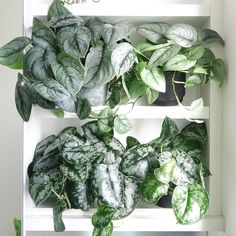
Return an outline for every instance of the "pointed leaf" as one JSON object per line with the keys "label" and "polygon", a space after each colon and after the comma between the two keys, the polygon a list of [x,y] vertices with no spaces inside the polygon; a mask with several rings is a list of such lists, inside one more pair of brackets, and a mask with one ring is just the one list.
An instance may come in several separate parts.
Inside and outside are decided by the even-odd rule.
{"label": "pointed leaf", "polygon": [[106,108],[105,108],[99,113],[98,122],[98,126],[100,130],[101,131],[105,133],[111,131],[113,129],[114,123],[113,111],[108,107]]}
{"label": "pointed leaf", "polygon": [[127,136],[126,141],[126,150],[127,150],[135,146],[140,144],[140,143],[136,138],[129,136]]}
{"label": "pointed leaf", "polygon": [[151,104],[155,102],[159,95],[159,92],[148,87],[146,90],[146,97],[147,95],[148,104]]}
{"label": "pointed leaf", "polygon": [[64,6],[64,5],[61,0],[53,0],[52,4],[50,6],[47,17],[49,21],[51,18],[59,16],[64,15],[69,15],[72,13],[65,7]]}
{"label": "pointed leaf", "polygon": [[201,45],[200,45],[193,47],[189,48],[189,49],[185,55],[186,55],[188,59],[193,60],[197,60],[201,58],[201,56],[202,58],[205,52],[205,48]]}
{"label": "pointed leaf", "polygon": [[209,29],[202,29],[200,33],[200,39],[205,42],[208,43],[219,42],[223,45],[225,44],[223,39],[222,38],[216,31]]}
{"label": "pointed leaf", "polygon": [[82,119],[87,119],[89,116],[91,112],[92,108],[91,109],[91,104],[89,102],[86,98],[82,99],[83,98],[78,98],[76,104],[76,113],[79,118],[79,119],[84,120]]}
{"label": "pointed leaf", "polygon": [[19,37],[12,40],[8,43],[2,47],[0,49],[0,64],[5,65],[13,69],[22,69],[23,67],[23,52],[26,47],[31,43],[31,40],[29,38],[25,37]]}

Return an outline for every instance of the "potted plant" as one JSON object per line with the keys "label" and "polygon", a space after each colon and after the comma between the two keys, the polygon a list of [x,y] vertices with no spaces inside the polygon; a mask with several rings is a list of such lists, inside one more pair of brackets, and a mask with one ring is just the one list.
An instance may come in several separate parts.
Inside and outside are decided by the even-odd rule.
{"label": "potted plant", "polygon": [[[65,227],[62,218],[62,212],[73,207],[87,212],[96,202],[98,206],[97,211],[92,218],[92,223],[94,227],[93,235],[112,235],[113,226],[112,221],[126,217],[133,212],[142,194],[147,201],[155,204],[161,196],[173,191],[173,209],[179,223],[184,224],[194,223],[203,218],[208,207],[208,195],[205,190],[203,177],[206,169],[203,165],[200,156],[200,147],[206,140],[206,129],[204,124],[189,123],[180,133],[175,123],[167,117],[163,123],[162,131],[160,137],[147,144],[140,144],[138,140],[132,137],[127,138],[126,148],[114,137],[113,130],[101,133],[97,121],[89,122],[82,126],[83,134],[78,133],[75,127],[67,127],[56,136],[52,134],[37,144],[32,162],[28,168],[30,195],[37,206],[42,204],[50,198],[54,203],[53,210],[55,231],[64,231]],[[170,189],[170,181],[175,184],[174,189]],[[188,198],[187,204],[183,204],[183,202],[187,196]]]}
{"label": "potted plant", "polygon": [[[187,24],[175,24],[171,25],[167,23],[160,22],[156,23],[146,24],[137,27],[137,32],[143,36],[147,41],[132,47],[137,56],[135,64],[123,77],[115,86],[119,85],[118,91],[123,89],[128,100],[137,98],[146,95],[149,104],[154,103],[158,105],[179,105],[183,107],[181,103],[185,94],[185,88],[189,88],[198,85],[203,86],[211,80],[218,82],[220,87],[223,84],[225,72],[224,63],[222,59],[216,58],[212,50],[207,47],[209,43],[219,42],[224,46],[224,42],[218,33],[210,29],[204,29],[198,30],[192,26]],[[197,102],[202,106],[202,98]],[[110,98],[114,100],[114,95]]]}
{"label": "potted plant", "polygon": [[23,74],[18,73],[18,81],[16,85],[15,95],[16,105],[18,111],[24,121],[28,121],[30,116],[32,105],[35,104],[47,109],[52,109],[58,116],[63,116],[64,111],[77,113],[80,119],[84,119],[88,117],[91,111],[91,105],[103,105],[106,100],[106,90],[104,90],[108,82],[114,79],[115,75],[111,60],[111,55],[115,49],[119,46],[122,39],[128,37],[132,31],[132,25],[127,21],[121,21],[114,25],[108,24],[103,22],[97,17],[91,18],[86,21],[79,17],[73,16],[60,0],[54,0],[49,9],[47,22],[38,18],[34,18],[31,38],[25,37],[18,37],[14,39],[0,49],[0,63],[14,69],[23,69]]}

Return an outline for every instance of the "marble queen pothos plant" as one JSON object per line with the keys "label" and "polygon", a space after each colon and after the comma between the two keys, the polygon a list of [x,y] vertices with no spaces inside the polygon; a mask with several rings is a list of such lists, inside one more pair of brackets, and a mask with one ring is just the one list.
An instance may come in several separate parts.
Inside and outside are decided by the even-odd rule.
{"label": "marble queen pothos plant", "polygon": [[32,161],[28,167],[29,185],[29,192],[35,204],[39,206],[49,199],[53,205],[54,225],[55,231],[65,231],[62,214],[65,210],[73,208],[88,211],[96,205],[98,210],[92,215],[92,223],[94,227],[93,236],[112,236],[113,226],[112,221],[126,217],[133,212],[142,196],[149,203],[156,204],[161,197],[168,194],[172,195],[173,211],[179,224],[194,224],[205,216],[209,204],[208,195],[204,183],[204,178],[210,174],[203,164],[201,155],[202,145],[206,142],[207,134],[205,124],[190,123],[180,131],[172,119],[166,118],[163,123],[160,137],[147,144],[142,144],[136,139],[132,137],[127,137],[126,148],[114,137],[112,129],[108,132],[101,132],[96,121],[88,122],[82,126],[83,133],[78,133],[75,127],[68,127],[56,135],[50,135],[37,144]]}

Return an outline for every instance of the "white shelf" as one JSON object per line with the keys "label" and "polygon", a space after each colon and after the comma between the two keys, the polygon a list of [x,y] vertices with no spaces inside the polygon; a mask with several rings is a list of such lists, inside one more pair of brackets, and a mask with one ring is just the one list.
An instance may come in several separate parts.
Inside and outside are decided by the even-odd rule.
{"label": "white shelf", "polygon": [[[176,223],[176,220],[172,209],[165,209],[160,208],[156,209],[136,209],[130,216],[126,218],[121,220],[113,221],[114,227],[114,231],[215,231],[223,231],[223,218],[220,216],[206,216],[203,220],[193,225],[181,225]],[[42,208],[36,208],[30,210],[27,214],[25,219],[26,231],[54,231],[53,224],[52,209]],[[91,217],[94,211],[92,211],[85,213],[80,210],[68,210],[63,215],[63,219],[66,227],[66,231],[92,231],[93,227],[91,223]]]}
{"label": "white shelf", "polygon": [[[162,119],[166,117],[167,115],[169,118],[176,119],[184,119],[186,118],[183,114],[183,110],[178,106],[171,106],[167,107],[161,106],[134,106],[132,110],[132,105],[121,105],[118,111],[118,114],[125,114],[130,119]],[[50,110],[46,110],[38,107],[33,107],[31,116],[33,117],[42,118],[54,118],[58,119]],[[186,116],[188,117],[187,118],[198,119],[209,119],[209,107],[204,107],[201,113],[197,115],[193,116]],[[70,119],[77,119],[77,115],[74,113],[70,113],[66,112],[64,118]],[[92,108],[93,112],[97,112],[101,111],[105,107],[102,106],[98,107],[94,107]]]}

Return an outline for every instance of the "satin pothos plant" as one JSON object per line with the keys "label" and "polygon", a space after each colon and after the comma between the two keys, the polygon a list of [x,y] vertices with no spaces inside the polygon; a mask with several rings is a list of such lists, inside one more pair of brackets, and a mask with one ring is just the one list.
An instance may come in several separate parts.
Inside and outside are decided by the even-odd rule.
{"label": "satin pothos plant", "polygon": [[96,206],[98,211],[92,216],[93,236],[112,235],[113,227],[112,221],[126,217],[133,212],[142,196],[150,203],[155,204],[162,195],[173,194],[172,200],[174,212],[179,223],[184,224],[194,223],[203,218],[208,207],[208,195],[205,189],[204,177],[210,174],[203,164],[200,156],[202,145],[206,140],[206,128],[204,124],[189,123],[181,132],[172,120],[166,118],[163,123],[162,130],[160,137],[147,144],[142,144],[133,137],[127,137],[126,148],[114,137],[113,131],[101,132],[96,121],[88,122],[82,126],[83,133],[78,133],[75,127],[68,127],[56,135],[49,136],[37,144],[33,159],[28,168],[29,182],[29,192],[35,204],[39,206],[49,199],[53,203],[54,225],[55,231],[64,231],[65,227],[62,218],[62,213],[66,210],[72,208],[88,211]]}
{"label": "satin pothos plant", "polygon": [[[118,50],[124,50],[121,43],[124,38],[128,38],[131,33],[133,28],[131,23],[125,20],[114,24],[105,23],[97,17],[90,18],[85,20],[80,17],[72,15],[70,11],[66,8],[61,0],[54,0],[50,6],[46,20],[35,17],[33,21],[32,33],[31,38],[25,37],[17,37],[4,46],[0,48],[0,64],[7,66],[13,69],[23,70],[23,74],[19,73],[15,91],[15,96],[16,108],[24,121],[28,121],[31,113],[32,105],[37,105],[46,109],[52,109],[57,116],[63,117],[64,111],[76,113],[80,119],[88,118],[91,113],[91,105],[87,99],[82,97],[80,92],[84,88],[98,88],[107,84],[115,78],[116,65],[122,62],[122,58],[117,57],[111,60],[111,54],[115,55]],[[130,45],[126,42],[125,46]]]}

